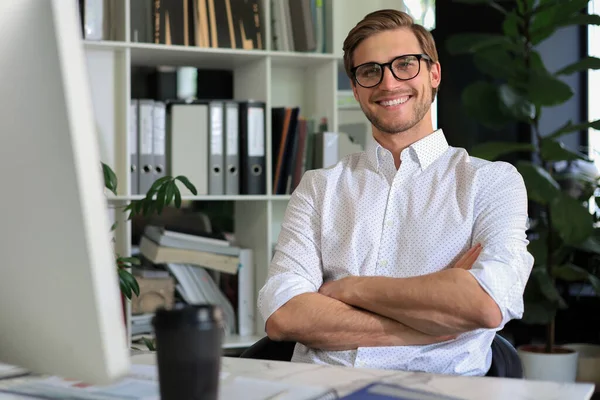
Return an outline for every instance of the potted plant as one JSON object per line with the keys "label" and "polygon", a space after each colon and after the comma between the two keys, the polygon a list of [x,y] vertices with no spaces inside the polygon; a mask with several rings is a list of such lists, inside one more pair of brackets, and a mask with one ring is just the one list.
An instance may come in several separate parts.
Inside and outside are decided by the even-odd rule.
{"label": "potted plant", "polygon": [[[123,208],[123,212],[129,212],[128,220],[130,220],[136,215],[141,214],[145,216],[149,216],[155,213],[160,215],[165,207],[174,204],[176,208],[181,208],[181,192],[177,186],[177,182],[186,186],[190,192],[196,195],[197,191],[194,185],[190,182],[188,178],[180,175],[175,177],[169,176],[165,176],[156,180],[143,198],[138,200],[132,200],[127,206]],[[130,273],[129,269],[134,265],[140,265],[140,260],[136,257],[126,257],[116,254],[116,261],[120,284],[121,293],[126,300],[131,300],[133,294],[139,297],[139,286],[134,276]],[[103,162],[102,166],[105,188],[116,195],[118,182],[116,175],[112,169]],[[111,228],[113,232],[116,228],[118,223],[114,223]]]}
{"label": "potted plant", "polygon": [[592,212],[590,202],[597,203],[598,175],[587,171],[592,164],[587,155],[567,148],[561,140],[567,134],[592,128],[600,130],[600,121],[566,121],[549,131],[540,130],[540,118],[545,108],[559,105],[569,100],[573,95],[571,88],[561,80],[562,76],[600,68],[600,58],[588,57],[554,72],[549,71],[535,47],[562,27],[570,25],[600,24],[600,16],[584,14],[589,0],[516,0],[511,2],[482,0],[456,0],[462,3],[487,4],[503,14],[502,33],[496,34],[463,33],[449,38],[445,46],[451,55],[472,54],[475,65],[485,78],[467,86],[462,93],[462,101],[465,111],[484,126],[493,129],[516,123],[530,131],[532,139],[529,143],[503,142],[486,142],[471,149],[471,155],[491,160],[513,152],[527,155],[515,164],[524,179],[530,203],[529,250],[536,260],[524,294],[525,309],[523,322],[546,325],[546,344],[521,346],[518,350],[522,360],[526,378],[573,381],[577,371],[577,351],[564,347],[555,344],[555,319],[557,311],[565,308],[564,291],[570,282],[587,282],[600,296],[600,280],[577,255],[586,254],[600,254],[600,232],[596,226],[598,217]]}

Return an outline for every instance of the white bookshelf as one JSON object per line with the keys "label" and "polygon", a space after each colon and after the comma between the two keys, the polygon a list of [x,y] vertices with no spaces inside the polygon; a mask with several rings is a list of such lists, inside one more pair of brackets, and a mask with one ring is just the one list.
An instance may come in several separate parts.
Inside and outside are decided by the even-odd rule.
{"label": "white bookshelf", "polygon": [[[266,154],[266,183],[267,191],[265,195],[214,196],[184,196],[183,200],[197,201],[218,200],[235,202],[235,234],[240,246],[253,249],[255,261],[255,286],[257,292],[264,284],[273,246],[279,234],[281,221],[290,196],[272,194],[271,113],[270,108],[280,106],[300,106],[302,116],[318,119],[327,116],[330,131],[338,128],[337,92],[338,84],[337,72],[341,61],[341,46],[347,30],[368,12],[383,5],[373,3],[370,10],[365,10],[364,1],[354,2],[362,6],[357,10],[347,5],[348,0],[326,0],[326,40],[330,53],[300,53],[275,51],[271,50],[270,18],[269,0],[263,0],[262,9],[267,48],[263,50],[245,50],[205,48],[130,42],[129,0],[124,0],[115,17],[120,41],[83,41],[97,122],[102,161],[114,168],[119,182],[117,196],[109,196],[109,205],[125,206],[129,201],[142,198],[142,195],[132,195],[130,189],[128,128],[130,119],[128,103],[131,97],[131,66],[183,66],[201,68],[232,69],[234,74],[234,100],[254,99],[265,102]],[[125,213],[113,212],[113,216],[119,223],[115,236],[116,251],[125,255],[131,254],[131,223],[125,219]],[[264,334],[264,323],[257,312],[255,336],[251,340]],[[234,338],[226,347],[249,344],[247,338]],[[403,1],[389,1],[390,5],[403,9]]]}

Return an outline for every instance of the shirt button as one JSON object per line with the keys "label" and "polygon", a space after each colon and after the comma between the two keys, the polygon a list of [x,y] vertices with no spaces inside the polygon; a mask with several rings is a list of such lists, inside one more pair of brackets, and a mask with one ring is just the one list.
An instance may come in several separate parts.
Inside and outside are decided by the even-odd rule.
{"label": "shirt button", "polygon": [[389,220],[386,222],[386,226],[391,227],[393,225],[393,221],[392,220]]}
{"label": "shirt button", "polygon": [[387,264],[387,260],[381,260],[379,263],[380,266],[385,267]]}

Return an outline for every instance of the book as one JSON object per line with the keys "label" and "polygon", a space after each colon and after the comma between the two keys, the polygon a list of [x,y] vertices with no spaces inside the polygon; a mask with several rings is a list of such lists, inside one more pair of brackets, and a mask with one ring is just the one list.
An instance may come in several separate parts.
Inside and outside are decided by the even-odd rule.
{"label": "book", "polygon": [[186,249],[181,249],[161,246],[155,243],[147,237],[143,236],[140,242],[140,253],[150,261],[155,264],[164,264],[168,263],[181,264],[191,264],[231,274],[237,274],[240,263],[239,257]]}

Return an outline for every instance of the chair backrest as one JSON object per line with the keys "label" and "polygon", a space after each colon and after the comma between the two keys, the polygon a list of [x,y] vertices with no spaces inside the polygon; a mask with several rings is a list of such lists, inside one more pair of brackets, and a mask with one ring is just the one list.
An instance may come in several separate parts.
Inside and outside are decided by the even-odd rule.
{"label": "chair backrest", "polygon": [[239,357],[243,358],[262,359],[280,361],[291,361],[296,343],[294,342],[280,342],[271,340],[267,337],[263,337],[249,348],[244,351]]}
{"label": "chair backrest", "polygon": [[520,358],[516,350],[508,340],[496,333],[492,343],[492,361],[487,376],[498,377],[523,379],[523,370]]}
{"label": "chair backrest", "polygon": [[[523,371],[521,361],[515,348],[504,338],[500,335],[496,334],[492,343],[492,361],[491,366],[486,376],[496,377],[519,378],[523,378]],[[273,360],[280,361],[291,361],[296,342],[278,342],[265,337],[255,343],[241,354],[240,358],[247,358]]]}

